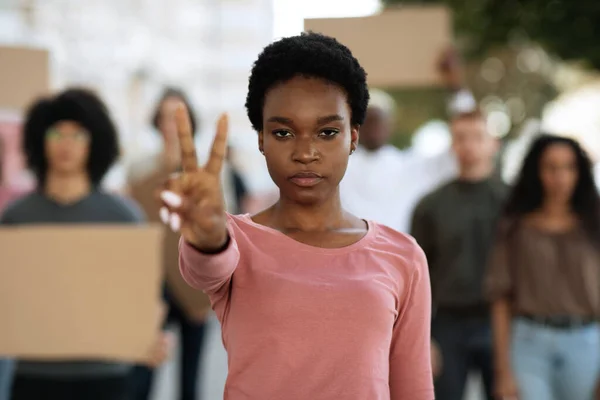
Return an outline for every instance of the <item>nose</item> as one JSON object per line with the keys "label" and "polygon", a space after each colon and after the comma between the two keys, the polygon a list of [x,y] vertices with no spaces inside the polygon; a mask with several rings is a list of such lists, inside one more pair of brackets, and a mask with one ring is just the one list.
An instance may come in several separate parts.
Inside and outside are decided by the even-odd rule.
{"label": "nose", "polygon": [[320,157],[319,152],[312,138],[300,138],[296,141],[294,151],[292,155],[293,161],[298,162],[305,164],[308,164],[319,160]]}

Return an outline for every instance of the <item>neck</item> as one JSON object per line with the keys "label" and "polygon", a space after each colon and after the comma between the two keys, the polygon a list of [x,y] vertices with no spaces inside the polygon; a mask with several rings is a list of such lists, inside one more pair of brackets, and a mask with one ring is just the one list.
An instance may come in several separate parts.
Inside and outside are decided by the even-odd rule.
{"label": "neck", "polygon": [[491,163],[483,163],[480,165],[476,165],[468,167],[461,167],[459,175],[459,179],[465,181],[470,181],[474,182],[484,180],[492,176],[494,169],[494,165]]}
{"label": "neck", "polygon": [[91,190],[91,184],[89,178],[86,173],[64,174],[53,173],[51,172],[47,175],[44,189],[44,193],[49,197],[60,203],[72,203],[88,195]]}
{"label": "neck", "polygon": [[569,203],[558,199],[546,199],[542,205],[541,209],[540,209],[542,213],[550,217],[562,217],[570,215],[572,211]]}
{"label": "neck", "polygon": [[341,205],[339,190],[334,197],[327,202],[308,206],[302,205],[280,196],[279,200],[272,208],[272,218],[277,221],[277,226],[286,230],[298,230],[307,232],[312,231],[324,231],[339,228],[344,224],[344,219],[345,213]]}

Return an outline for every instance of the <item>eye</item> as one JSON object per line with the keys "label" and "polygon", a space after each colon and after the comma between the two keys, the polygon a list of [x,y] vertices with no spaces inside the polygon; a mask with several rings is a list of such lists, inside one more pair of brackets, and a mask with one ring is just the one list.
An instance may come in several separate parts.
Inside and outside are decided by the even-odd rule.
{"label": "eye", "polygon": [[55,129],[50,129],[46,131],[46,137],[53,140],[59,139],[61,135],[59,131]]}
{"label": "eye", "polygon": [[339,130],[335,129],[325,129],[320,132],[319,136],[329,139],[335,137],[338,133],[339,135]]}
{"label": "eye", "polygon": [[292,136],[292,133],[286,130],[277,130],[272,132],[272,134],[277,138],[287,138]]}

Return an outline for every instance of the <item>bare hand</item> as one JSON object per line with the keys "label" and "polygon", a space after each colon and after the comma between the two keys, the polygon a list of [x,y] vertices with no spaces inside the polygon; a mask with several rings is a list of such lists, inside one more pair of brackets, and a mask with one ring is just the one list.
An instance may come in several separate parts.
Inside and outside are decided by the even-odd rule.
{"label": "bare hand", "polygon": [[153,368],[159,367],[163,363],[168,359],[171,354],[173,347],[174,339],[172,334],[168,332],[165,332],[160,335],[152,348],[148,357],[145,363],[146,366]]}
{"label": "bare hand", "polygon": [[176,114],[177,129],[181,151],[182,173],[169,179],[164,190],[159,194],[164,205],[160,212],[163,222],[168,223],[173,231],[180,231],[186,241],[200,250],[209,251],[217,250],[225,245],[227,240],[226,219],[225,208],[221,184],[221,171],[225,156],[227,145],[228,118],[225,114],[220,117],[217,126],[217,130],[208,162],[202,167],[198,166],[198,162],[193,140],[189,115],[184,105],[180,105]]}
{"label": "bare hand", "polygon": [[441,53],[438,63],[438,70],[445,85],[454,90],[460,89],[464,84],[464,72],[461,58],[457,49],[453,47],[449,47]]}
{"label": "bare hand", "polygon": [[435,379],[441,373],[443,366],[443,359],[441,353],[437,344],[432,339],[431,344],[431,361],[433,376]]}
{"label": "bare hand", "polygon": [[495,388],[494,392],[497,400],[518,400],[518,386],[513,374],[510,370],[505,372],[499,373],[496,374],[495,383]]}
{"label": "bare hand", "polygon": [[[160,332],[160,333],[150,349],[144,363],[147,367],[155,368],[161,365],[170,355],[173,347],[174,339],[170,333],[166,332]],[[167,307],[165,303],[161,302],[157,316],[158,325],[160,326],[163,324],[167,311]]]}

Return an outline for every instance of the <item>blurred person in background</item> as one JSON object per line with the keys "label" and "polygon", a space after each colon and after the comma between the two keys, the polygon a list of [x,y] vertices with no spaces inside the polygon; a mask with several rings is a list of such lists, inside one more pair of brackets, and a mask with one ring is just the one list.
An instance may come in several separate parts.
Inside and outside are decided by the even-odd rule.
{"label": "blurred person in background", "polygon": [[435,399],[440,400],[462,400],[468,373],[473,370],[481,373],[487,398],[492,400],[493,380],[492,343],[489,304],[485,301],[482,291],[488,251],[492,243],[495,226],[507,189],[502,182],[494,177],[495,156],[498,149],[498,143],[488,130],[485,116],[478,111],[456,115],[451,119],[452,147],[459,165],[459,177],[445,184],[423,198],[414,210],[411,233],[424,250],[429,264],[433,299],[432,343],[434,358],[434,367],[438,373],[435,382]]}
{"label": "blurred person in background", "polygon": [[240,214],[248,212],[250,205],[253,201],[249,194],[247,186],[240,170],[238,170],[233,161],[235,158],[235,147],[228,145],[226,156],[226,160],[228,163],[230,175],[234,193],[235,203],[234,209],[230,212],[233,214]]}
{"label": "blurred person in background", "polygon": [[[174,88],[167,88],[162,94],[152,115],[152,125],[162,139],[162,148],[158,154],[144,155],[140,161],[134,162],[130,169],[128,183],[129,193],[143,208],[151,222],[158,222],[159,203],[156,198],[156,188],[166,182],[170,175],[181,170],[180,148],[175,117],[175,109],[182,101],[187,107],[190,117],[192,131],[195,135],[198,129],[196,116],[187,97],[181,90]],[[167,283],[164,287],[164,297],[168,307],[166,324],[178,324],[181,349],[181,353],[179,396],[179,400],[196,400],[200,397],[198,383],[203,351],[207,317],[210,310],[210,303],[207,296],[200,302],[192,313],[183,306],[184,300],[176,290]],[[149,400],[155,371],[144,366],[137,366],[133,373],[135,400]],[[164,269],[177,268],[179,235],[165,228],[164,239]]]}
{"label": "blurred person in background", "polygon": [[597,321],[600,316],[600,253],[597,246],[600,241],[600,201],[594,181],[591,161],[580,145],[570,138],[542,135],[533,142],[504,210],[498,236],[493,248],[485,289],[493,304],[493,318],[496,373],[496,393],[499,399],[517,398],[521,400],[592,400],[600,371],[600,328]]}
{"label": "blurred person in background", "polygon": [[[9,205],[0,219],[0,223],[9,225],[44,224],[112,223],[137,224],[145,221],[141,210],[132,202],[100,191],[98,185],[118,155],[118,142],[117,133],[106,107],[96,95],[89,91],[81,89],[70,89],[55,96],[38,100],[28,111],[24,128],[24,149],[28,166],[37,177],[37,190]],[[106,362],[98,360],[76,361],[64,361],[20,360],[17,365],[12,391],[12,400],[120,400],[129,399],[128,377],[132,366],[125,363]],[[166,338],[161,337],[150,353],[148,361],[151,365],[159,363],[166,357]]]}
{"label": "blurred person in background", "polygon": [[[449,158],[447,154],[434,157],[425,157],[406,150],[401,150],[390,144],[395,122],[397,105],[391,95],[373,88],[370,92],[370,100],[364,124],[360,127],[359,146],[349,162],[347,173],[341,183],[340,188],[345,207],[351,212],[382,223],[402,232],[409,232],[412,212],[419,198],[444,181],[455,175],[454,160]],[[446,88],[451,94],[448,101],[448,112],[453,115],[459,112],[472,110],[475,106],[473,98],[469,91],[464,88],[463,71],[456,52],[453,48],[443,52],[440,57],[438,70]]]}

